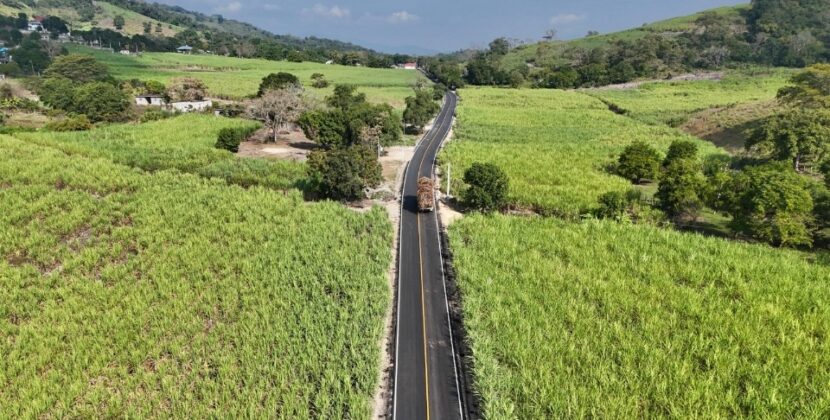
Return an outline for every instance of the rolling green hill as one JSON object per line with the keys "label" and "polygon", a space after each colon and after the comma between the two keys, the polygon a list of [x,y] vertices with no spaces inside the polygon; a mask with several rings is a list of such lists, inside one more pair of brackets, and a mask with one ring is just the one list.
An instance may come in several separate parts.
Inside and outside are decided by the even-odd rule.
{"label": "rolling green hill", "polygon": [[643,38],[650,34],[676,35],[696,29],[695,21],[706,13],[714,13],[721,16],[729,17],[736,29],[745,26],[745,18],[743,14],[750,9],[748,5],[722,7],[694,14],[646,24],[640,27],[617,32],[586,37],[572,40],[560,41],[548,41],[520,46],[509,52],[502,60],[502,66],[506,69],[514,69],[526,64],[560,64],[564,52],[572,48],[591,49],[609,45],[617,40],[625,40],[630,41]]}
{"label": "rolling green hill", "polygon": [[[97,1],[93,0],[1,0],[0,5],[0,15],[15,16],[19,13],[25,13],[30,16],[57,16],[69,22],[75,30],[89,30],[94,27],[115,30],[114,20],[115,16],[123,16],[126,24],[119,32],[127,36],[144,34],[144,24],[149,22],[153,28],[153,35],[173,36],[189,29],[202,33],[221,33],[232,37],[245,38],[260,38],[275,41],[286,47],[300,50],[319,49],[344,52],[351,51],[368,51],[367,49],[350,43],[313,37],[301,38],[288,35],[277,35],[243,22],[225,18],[218,15],[209,16],[178,7],[132,0]],[[162,33],[155,32],[155,27],[160,24]]]}

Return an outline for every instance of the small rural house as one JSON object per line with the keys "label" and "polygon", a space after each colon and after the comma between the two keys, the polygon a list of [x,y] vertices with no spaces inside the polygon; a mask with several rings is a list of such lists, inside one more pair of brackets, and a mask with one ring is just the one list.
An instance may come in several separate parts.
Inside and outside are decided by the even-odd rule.
{"label": "small rural house", "polygon": [[205,100],[201,101],[181,102],[174,102],[170,105],[175,111],[187,113],[192,112],[201,112],[207,110],[213,106],[213,102],[210,100]]}
{"label": "small rural house", "polygon": [[28,31],[36,32],[37,31],[41,31],[43,30],[43,26],[41,22],[36,20],[34,20],[28,22]]}
{"label": "small rural house", "polygon": [[417,70],[417,63],[415,62],[408,62],[404,64],[403,65],[403,69],[408,70]]}
{"label": "small rural house", "polygon": [[125,55],[131,55],[131,51],[126,49],[122,49],[120,52],[120,54]]}
{"label": "small rural house", "polygon": [[193,48],[187,45],[184,45],[177,48],[177,52],[183,54],[191,54],[193,50]]}
{"label": "small rural house", "polygon": [[137,106],[164,106],[166,103],[162,95],[152,94],[145,94],[135,97],[135,102]]}

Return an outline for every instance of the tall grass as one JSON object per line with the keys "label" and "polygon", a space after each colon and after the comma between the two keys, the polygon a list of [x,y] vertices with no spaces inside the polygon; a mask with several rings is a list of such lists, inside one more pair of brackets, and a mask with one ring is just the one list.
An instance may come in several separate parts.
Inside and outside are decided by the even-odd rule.
{"label": "tall grass", "polygon": [[[703,155],[723,153],[709,143],[688,136],[668,127],[650,126],[630,118],[614,114],[599,100],[580,93],[551,90],[520,90],[484,88],[462,90],[455,139],[449,143],[441,156],[442,165],[452,164],[453,173],[460,174],[475,161],[496,163],[506,171],[510,179],[510,202],[521,207],[529,207],[544,213],[572,217],[588,212],[595,207],[599,196],[608,191],[623,191],[631,187],[629,182],[610,173],[606,168],[628,144],[638,140],[644,141],[663,151],[676,139],[689,139],[698,143]],[[462,187],[458,176],[456,190]]]}
{"label": "tall grass", "polygon": [[804,254],[674,232],[670,230],[593,221],[575,224],[552,219],[472,216],[457,222],[449,229],[471,347],[486,418],[736,418],[825,418],[830,404],[830,267],[809,263]]}
{"label": "tall grass", "polygon": [[237,158],[231,153],[214,147],[218,133],[222,128],[248,126],[255,126],[254,122],[195,114],[191,114],[145,124],[121,124],[84,132],[60,133],[49,132],[35,133],[20,133],[15,135],[29,142],[54,147],[71,154],[106,158],[118,163],[151,171],[171,169],[223,179],[230,183],[245,186],[259,185],[276,189],[296,188],[305,177],[305,164],[291,161],[271,161]]}
{"label": "tall grass", "polygon": [[[256,94],[262,78],[271,73],[288,72],[298,76],[311,94],[321,98],[330,94],[335,84],[349,84],[359,86],[370,101],[390,104],[398,108],[405,107],[404,99],[412,94],[411,87],[418,82],[428,81],[420,72],[391,69],[380,69],[322,64],[309,62],[297,63],[256,59],[243,59],[212,55],[186,55],[171,53],[145,53],[140,57],[126,56],[105,51],[73,46],[73,51],[91,55],[109,66],[115,77],[122,79],[154,80],[165,83],[176,77],[195,77],[204,81],[212,95],[234,99],[239,99]],[[323,74],[332,85],[326,89],[312,89],[311,76],[314,72]]]}
{"label": "tall grass", "polygon": [[733,106],[741,104],[774,100],[780,87],[784,87],[794,71],[789,69],[756,67],[739,71],[731,71],[721,80],[658,82],[647,83],[635,89],[615,90],[592,89],[587,92],[591,95],[602,98],[628,111],[628,115],[650,124],[665,124],[676,126],[683,124],[694,113],[712,108]]}
{"label": "tall grass", "polygon": [[145,173],[101,159],[74,155],[8,137],[0,138],[0,312],[0,418],[112,417],[157,418],[265,417],[288,418],[368,418],[376,380],[383,320],[390,296],[386,280],[392,231],[385,212],[379,209],[360,215],[334,203],[305,204],[298,192],[276,192],[260,188],[245,189],[172,171]]}

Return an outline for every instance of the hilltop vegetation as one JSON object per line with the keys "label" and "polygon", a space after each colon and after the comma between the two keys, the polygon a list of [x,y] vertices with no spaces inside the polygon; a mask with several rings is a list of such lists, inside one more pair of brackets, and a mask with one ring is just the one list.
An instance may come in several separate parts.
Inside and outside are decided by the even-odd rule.
{"label": "hilltop vegetation", "polygon": [[169,170],[150,174],[99,158],[91,158],[0,136],[0,206],[5,209],[0,218],[0,284],[0,373],[5,385],[0,397],[0,417],[212,417],[367,418],[370,413],[369,401],[376,385],[383,317],[390,297],[386,277],[390,261],[391,229],[385,211],[378,209],[361,215],[334,203],[307,204],[298,192],[277,192],[259,188],[244,189]]}
{"label": "hilltop vegetation", "polygon": [[[465,62],[464,81],[473,85],[530,86],[541,88],[568,88],[601,86],[641,79],[662,78],[691,71],[720,69],[751,64],[797,67],[803,67],[830,59],[830,19],[826,12],[826,0],[796,1],[754,0],[749,8],[742,6],[718,9],[604,36],[592,33],[584,39],[562,42],[549,40],[528,46],[514,46],[505,37],[494,40],[486,50],[477,52]],[[426,59],[423,64],[444,83],[451,81],[457,85],[459,73],[454,70],[460,57]]]}

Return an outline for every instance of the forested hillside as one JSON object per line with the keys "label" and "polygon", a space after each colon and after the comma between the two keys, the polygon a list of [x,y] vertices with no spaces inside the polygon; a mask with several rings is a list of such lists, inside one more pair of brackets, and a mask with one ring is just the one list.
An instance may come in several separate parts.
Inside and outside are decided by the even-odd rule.
{"label": "forested hillside", "polygon": [[[27,19],[52,17],[60,20],[78,39],[88,43],[95,42],[103,46],[134,51],[168,52],[183,44],[188,44],[197,49],[227,55],[264,58],[273,60],[312,61],[324,62],[332,59],[336,61],[388,67],[395,61],[360,46],[333,40],[313,37],[301,38],[288,35],[276,35],[246,23],[224,18],[221,14],[210,16],[178,7],[133,0],[94,1],[89,0],[0,0],[0,15],[21,21],[24,25],[6,29],[24,29]],[[0,38],[8,43],[16,38],[7,35]]]}
{"label": "forested hillside", "polygon": [[447,84],[531,86],[542,88],[561,88],[590,87],[621,83],[639,79],[668,77],[689,71],[715,70],[744,65],[765,65],[802,67],[830,60],[830,3],[826,0],[755,0],[750,5],[715,9],[690,16],[673,19],[621,32],[602,35],[592,31],[586,38],[569,41],[550,40],[528,45],[515,45],[503,37],[495,40],[484,50],[461,62],[461,55],[424,60],[423,64]]}

